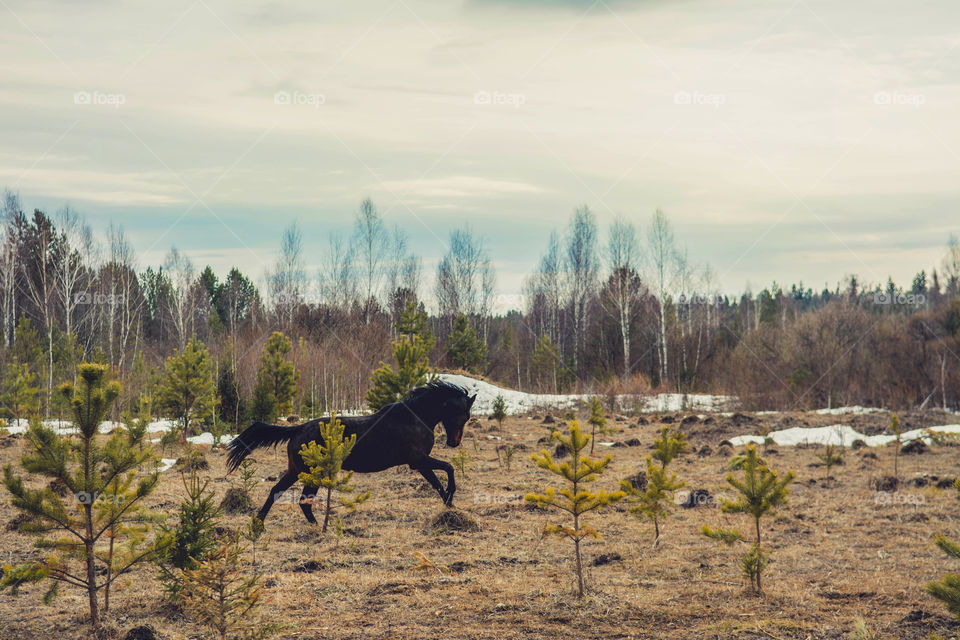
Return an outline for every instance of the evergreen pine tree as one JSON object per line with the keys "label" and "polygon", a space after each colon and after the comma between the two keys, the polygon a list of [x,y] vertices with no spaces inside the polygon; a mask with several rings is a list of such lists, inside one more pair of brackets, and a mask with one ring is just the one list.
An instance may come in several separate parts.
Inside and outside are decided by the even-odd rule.
{"label": "evergreen pine tree", "polygon": [[[659,437],[654,441],[655,453],[646,459],[646,470],[647,486],[645,490],[639,490],[628,481],[621,481],[621,488],[635,505],[630,509],[631,513],[648,518],[654,525],[654,546],[659,545],[660,531],[660,524],[668,515],[669,499],[674,491],[684,486],[684,483],[678,480],[675,474],[667,474],[667,467],[674,458],[687,449],[687,442],[682,432],[669,433],[668,427],[663,427]],[[661,463],[656,465],[655,460]]]}
{"label": "evergreen pine tree", "polygon": [[258,574],[246,574],[242,566],[242,549],[235,538],[222,543],[195,566],[184,571],[182,590],[184,608],[200,624],[213,630],[219,640],[225,640],[229,637],[250,640],[266,638],[280,630],[279,625],[261,622],[257,611],[263,600],[263,593]]}
{"label": "evergreen pine tree", "polygon": [[[332,493],[352,494],[356,488],[350,484],[354,471],[343,471],[342,466],[356,442],[356,435],[352,434],[349,438],[344,439],[344,424],[333,414],[328,422],[321,422],[319,426],[322,443],[313,441],[302,446],[300,452],[301,457],[309,469],[309,473],[299,473],[299,480],[306,486],[325,490],[324,520],[322,526],[322,533],[326,532],[330,515],[332,511]],[[351,498],[340,497],[340,505],[352,510],[369,498],[370,492],[363,492]]]}
{"label": "evergreen pine tree", "polygon": [[[761,545],[760,519],[777,507],[786,504],[789,493],[788,485],[797,477],[792,471],[787,473],[781,478],[778,473],[769,469],[759,456],[755,446],[748,445],[741,464],[744,476],[742,481],[729,473],[725,479],[740,494],[735,501],[721,499],[721,510],[725,513],[747,513],[753,517],[755,528],[755,538],[748,553],[741,560],[741,567],[744,573],[751,581],[751,586],[757,593],[762,593],[761,573],[769,561],[769,554]],[[744,540],[744,536],[735,530],[712,529],[705,524],[701,531],[707,536],[729,544]]]}
{"label": "evergreen pine tree", "polygon": [[204,560],[218,544],[215,534],[222,513],[215,501],[213,491],[207,489],[210,479],[202,480],[194,473],[181,476],[187,494],[180,506],[177,526],[171,528],[165,527],[163,532],[164,552],[158,559],[157,566],[168,597],[176,603],[180,600],[184,570],[196,567],[199,561]]}
{"label": "evergreen pine tree", "polygon": [[212,373],[209,353],[203,344],[191,339],[182,351],[168,358],[165,364],[165,369],[162,381],[157,393],[157,407],[171,417],[180,421],[181,442],[185,442],[190,433],[192,424],[198,422],[208,422],[212,419],[216,401],[215,384]]}
{"label": "evergreen pine tree", "polygon": [[502,430],[502,424],[507,415],[506,410],[506,405],[505,400],[502,394],[498,394],[494,400],[492,407],[492,417],[498,422],[498,428]]}
{"label": "evergreen pine tree", "polygon": [[[925,590],[944,604],[948,610],[956,619],[960,621],[960,574],[952,573],[946,575],[938,581],[932,581],[925,586]],[[950,540],[940,533],[934,537],[935,544],[948,556],[960,560],[960,545]],[[955,489],[960,490],[960,479],[954,482]]]}
{"label": "evergreen pine tree", "polygon": [[[102,626],[98,592],[107,588],[141,562],[152,559],[163,545],[144,545],[146,530],[133,525],[149,522],[137,509],[141,500],[152,492],[158,482],[158,474],[137,478],[136,468],[150,457],[148,453],[136,450],[124,433],[118,431],[101,447],[96,442],[97,430],[121,391],[118,383],[107,381],[108,367],[96,364],[81,364],[78,370],[78,386],[67,383],[61,387],[63,394],[71,399],[73,422],[79,433],[76,437],[62,438],[38,421],[32,423],[26,437],[28,451],[20,462],[26,471],[45,476],[68,488],[70,505],[49,488],[29,489],[10,464],[4,467],[4,484],[13,496],[13,505],[32,519],[20,530],[41,534],[36,545],[52,552],[42,563],[26,563],[15,567],[5,566],[0,587],[10,587],[15,593],[23,583],[50,578],[54,583],[44,599],[51,599],[62,582],[87,591],[90,618],[94,629]],[[63,537],[49,538],[42,535],[52,531],[63,532]],[[122,540],[123,549],[115,547]]]}
{"label": "evergreen pine tree", "polygon": [[379,368],[374,371],[366,397],[367,405],[375,411],[389,404],[402,400],[409,391],[428,382],[433,376],[429,363],[429,354],[435,344],[435,338],[427,327],[427,318],[425,312],[417,309],[413,302],[409,302],[396,325],[399,335],[397,340],[392,344],[394,358],[397,364],[396,371],[389,365],[381,361]]}
{"label": "evergreen pine tree", "polygon": [[826,469],[826,479],[829,480],[831,478],[830,473],[832,467],[844,464],[843,456],[844,450],[842,446],[827,444],[822,454],[817,454],[817,456]]}
{"label": "evergreen pine tree", "polygon": [[292,411],[294,399],[296,395],[300,376],[293,363],[287,360],[288,355],[292,350],[292,344],[289,338],[275,330],[264,345],[261,356],[254,393],[253,413],[255,418],[267,422],[273,422],[279,416],[286,416]]}
{"label": "evergreen pine tree", "polygon": [[476,373],[483,365],[487,357],[487,346],[478,337],[474,328],[470,326],[467,317],[460,315],[455,318],[453,327],[449,340],[447,351],[448,356],[455,367]]}
{"label": "evergreen pine tree", "polygon": [[591,445],[590,454],[594,455],[594,447],[598,431],[601,435],[606,433],[606,426],[607,422],[604,413],[602,403],[599,397],[593,395],[589,401],[590,416],[588,422],[591,426]]}
{"label": "evergreen pine tree", "polygon": [[623,492],[590,491],[587,485],[597,480],[612,460],[609,455],[600,460],[592,460],[583,454],[592,437],[582,433],[578,421],[569,422],[569,432],[566,437],[558,431],[553,432],[553,438],[559,441],[569,452],[570,459],[558,462],[545,450],[530,457],[541,468],[562,477],[569,485],[558,492],[553,488],[549,488],[543,493],[530,493],[525,496],[525,501],[543,508],[552,508],[568,513],[572,519],[572,526],[552,524],[546,526],[543,533],[568,538],[574,542],[575,566],[579,599],[585,595],[581,550],[581,541],[587,537],[600,538],[599,533],[592,527],[580,521],[583,515],[619,501],[626,496]]}
{"label": "evergreen pine tree", "polygon": [[37,398],[40,387],[34,386],[35,376],[31,374],[27,364],[19,364],[15,359],[7,365],[7,369],[0,388],[0,402],[9,409],[12,418],[17,419],[31,415],[39,411],[39,404]]}

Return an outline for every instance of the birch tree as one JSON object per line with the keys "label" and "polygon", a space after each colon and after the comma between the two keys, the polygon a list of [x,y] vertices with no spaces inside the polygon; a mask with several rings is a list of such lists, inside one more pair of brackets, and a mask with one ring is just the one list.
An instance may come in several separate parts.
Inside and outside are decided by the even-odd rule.
{"label": "birch tree", "polygon": [[623,377],[628,378],[631,372],[631,330],[642,288],[637,272],[640,255],[639,245],[634,225],[619,218],[610,227],[607,251],[607,260],[611,273],[608,283],[608,297],[619,325],[623,354]]}
{"label": "birch tree", "polygon": [[666,216],[661,209],[657,209],[648,230],[649,257],[652,273],[651,280],[654,286],[659,308],[659,334],[658,339],[661,382],[666,382],[668,378],[668,350],[665,313],[666,304],[675,275],[676,250],[674,244],[674,236],[672,228]]}
{"label": "birch tree", "polygon": [[594,216],[587,206],[582,206],[576,210],[569,225],[565,260],[573,331],[573,361],[575,372],[580,373],[579,365],[585,339],[587,317],[590,300],[596,289],[599,264],[596,248],[597,242],[597,227]]}
{"label": "birch tree", "polygon": [[370,311],[378,300],[383,280],[387,252],[389,244],[389,238],[382,217],[371,200],[367,198],[362,201],[354,225],[354,247],[359,257],[359,264],[362,300],[365,322],[370,322]]}

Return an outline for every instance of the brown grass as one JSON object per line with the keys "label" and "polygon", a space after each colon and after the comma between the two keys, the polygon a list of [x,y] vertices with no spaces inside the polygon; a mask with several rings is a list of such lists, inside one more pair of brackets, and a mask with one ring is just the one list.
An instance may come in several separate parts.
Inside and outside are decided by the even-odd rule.
{"label": "brown grass", "polygon": [[[783,449],[765,455],[774,469],[794,469],[799,475],[788,507],[766,522],[765,535],[775,559],[765,575],[766,596],[747,594],[736,564],[738,553],[705,538],[698,532],[703,523],[750,529],[743,518],[723,515],[716,508],[674,509],[664,526],[660,547],[652,549],[652,527],[618,506],[590,519],[605,539],[584,545],[588,598],[576,601],[570,543],[539,536],[543,525],[556,516],[528,508],[515,498],[553,481],[528,460],[546,430],[537,419],[508,418],[501,433],[486,417],[473,425],[479,452],[469,431],[463,445],[476,457],[466,479],[458,478],[457,508],[479,523],[479,532],[457,532],[431,524],[443,510],[439,497],[408,468],[354,477],[359,488],[374,494],[355,514],[345,515],[342,539],[306,523],[296,504],[280,503],[273,508],[257,553],[270,600],[264,617],[291,625],[278,638],[305,640],[352,638],[844,638],[862,617],[877,637],[921,638],[930,633],[955,634],[957,627],[922,589],[926,582],[956,568],[929,541],[935,531],[960,539],[956,491],[908,485],[900,493],[909,504],[878,502],[869,479],[892,470],[892,451],[876,450],[876,462],[848,449],[845,464],[832,470],[835,481],[825,483],[813,449]],[[33,586],[16,598],[0,594],[0,636],[22,640],[81,637],[83,596],[67,587],[52,607],[40,604],[41,587]],[[164,605],[153,568],[138,569],[115,595],[109,623],[121,636],[127,629],[149,622],[168,639],[204,638],[204,631]],[[609,424],[621,430],[612,440],[640,439],[642,446],[609,449],[615,460],[599,486],[609,489],[640,468],[659,427],[656,422],[636,428],[612,417]],[[692,488],[705,488],[714,494],[725,492],[725,457],[690,454],[676,461],[674,469]],[[960,448],[943,446],[901,460],[901,475],[907,480],[919,471],[950,478],[957,474]],[[713,425],[689,425],[693,451],[756,427],[733,427],[718,417]],[[172,516],[181,498],[182,485],[175,471],[168,471],[149,504]],[[34,556],[31,537],[6,531],[0,540],[0,561],[14,564]],[[509,474],[498,467],[497,436],[521,446]],[[222,451],[207,452],[218,497],[227,490]],[[260,476],[276,475],[283,461],[270,450],[257,452]],[[0,450],[0,463],[14,462],[20,454],[21,442]],[[17,515],[5,497],[0,504],[0,519],[5,525]],[[259,505],[272,483],[264,479],[253,496]],[[226,516],[226,525],[239,530],[247,516]],[[438,442],[437,454],[448,459],[452,452]],[[611,556],[606,563],[592,564],[602,553]]]}

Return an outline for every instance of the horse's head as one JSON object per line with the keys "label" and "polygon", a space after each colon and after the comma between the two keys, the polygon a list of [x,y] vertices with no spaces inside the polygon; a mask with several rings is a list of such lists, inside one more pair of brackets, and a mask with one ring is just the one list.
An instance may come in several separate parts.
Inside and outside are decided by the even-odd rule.
{"label": "horse's head", "polygon": [[442,423],[446,432],[447,445],[451,447],[459,446],[462,440],[465,425],[470,417],[470,411],[477,395],[470,396],[464,388],[454,384],[439,380],[435,380],[410,392],[405,401],[425,422],[430,422],[429,426],[433,427],[438,421]]}
{"label": "horse's head", "polygon": [[470,411],[477,395],[469,396],[465,393],[460,397],[454,397],[447,400],[441,405],[441,421],[444,426],[447,437],[447,446],[452,447],[459,446],[462,440],[465,425],[470,417]]}

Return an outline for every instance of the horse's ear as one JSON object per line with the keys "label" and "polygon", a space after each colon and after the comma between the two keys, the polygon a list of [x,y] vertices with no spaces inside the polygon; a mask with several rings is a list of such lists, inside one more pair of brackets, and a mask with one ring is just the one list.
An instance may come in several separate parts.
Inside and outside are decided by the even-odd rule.
{"label": "horse's ear", "polygon": [[476,400],[477,394],[473,394],[475,395],[469,397],[469,399],[468,408],[472,406],[475,400]]}

